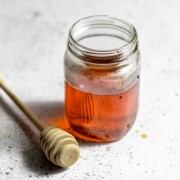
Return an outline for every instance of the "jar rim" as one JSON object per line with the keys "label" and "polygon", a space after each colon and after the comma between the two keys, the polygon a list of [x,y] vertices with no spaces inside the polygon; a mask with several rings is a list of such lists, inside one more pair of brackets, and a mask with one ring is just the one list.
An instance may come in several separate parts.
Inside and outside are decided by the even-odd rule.
{"label": "jar rim", "polygon": [[[113,59],[116,61],[120,61],[124,60],[134,52],[134,51],[138,49],[138,37],[137,32],[135,28],[132,24],[120,19],[106,15],[96,15],[92,16],[89,16],[81,19],[74,23],[71,27],[69,31],[68,46],[68,47],[74,55],[88,57],[92,60],[100,61],[103,58],[109,59]],[[74,32],[80,25],[79,29],[86,26],[80,26],[82,22],[83,23],[87,23],[89,19],[90,20],[92,21],[91,24],[89,22],[89,25],[93,25],[92,26],[96,24],[97,26],[97,22],[101,22],[104,25],[110,25],[115,28],[121,28],[125,31],[129,32],[130,36],[131,36],[127,43],[123,45],[116,48],[109,49],[105,50],[101,50],[90,48],[81,44],[76,40],[74,36]],[[125,26],[126,26],[126,28],[122,28],[120,24]],[[107,27],[105,28],[109,28],[111,27]],[[92,24],[93,21],[94,24]]]}

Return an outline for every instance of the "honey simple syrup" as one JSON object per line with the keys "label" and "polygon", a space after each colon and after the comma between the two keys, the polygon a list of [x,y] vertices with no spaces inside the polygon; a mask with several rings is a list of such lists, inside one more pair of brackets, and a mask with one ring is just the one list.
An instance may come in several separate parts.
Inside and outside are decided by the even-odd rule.
{"label": "honey simple syrup", "polygon": [[66,85],[66,97],[65,101],[66,115],[72,131],[74,135],[78,137],[87,141],[92,141],[103,142],[114,141],[119,139],[123,137],[129,130],[133,124],[137,114],[138,106],[138,102],[139,82],[137,81],[135,85],[123,93],[116,94],[110,95],[99,95],[81,91],[71,86],[66,82],[65,87]]}
{"label": "honey simple syrup", "polygon": [[140,63],[139,59],[140,55],[138,47],[137,33],[133,26],[121,20],[107,16],[93,16],[81,20],[74,24],[70,30],[69,34],[68,45],[64,58],[65,90],[65,106],[66,118],[72,133],[77,137],[86,141],[95,142],[109,142],[121,139],[131,128],[135,121],[138,112],[139,96],[139,77]]}

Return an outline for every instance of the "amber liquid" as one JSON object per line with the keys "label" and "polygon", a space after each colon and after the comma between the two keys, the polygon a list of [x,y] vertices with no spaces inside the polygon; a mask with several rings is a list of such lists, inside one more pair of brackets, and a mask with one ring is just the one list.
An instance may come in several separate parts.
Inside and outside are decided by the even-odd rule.
{"label": "amber liquid", "polygon": [[106,142],[115,141],[120,139],[128,132],[135,120],[138,108],[138,102],[139,84],[138,80],[135,85],[127,91],[123,93],[112,95],[100,95],[84,92],[77,89],[71,86],[66,82],[65,84],[66,90],[65,103],[66,117],[72,132],[75,136],[79,138],[87,141],[98,142]]}

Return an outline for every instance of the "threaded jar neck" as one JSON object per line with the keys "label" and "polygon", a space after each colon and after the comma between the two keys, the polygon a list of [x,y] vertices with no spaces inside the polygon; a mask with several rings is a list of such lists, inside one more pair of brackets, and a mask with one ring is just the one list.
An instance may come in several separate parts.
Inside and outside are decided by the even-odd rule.
{"label": "threaded jar neck", "polygon": [[111,17],[104,15],[100,15],[98,16],[93,16],[82,19],[78,21],[70,28],[69,35],[68,44],[68,48],[75,56],[79,57],[84,61],[95,63],[111,63],[125,60],[138,49],[138,42],[137,33],[133,25],[116,18]]}

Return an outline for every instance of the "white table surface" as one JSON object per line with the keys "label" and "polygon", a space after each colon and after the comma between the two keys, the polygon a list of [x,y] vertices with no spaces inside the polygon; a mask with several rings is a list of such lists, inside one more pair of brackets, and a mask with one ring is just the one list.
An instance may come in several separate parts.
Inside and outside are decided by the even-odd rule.
{"label": "white table surface", "polygon": [[[92,180],[97,180],[101,179],[110,180],[180,180],[180,59],[180,0],[135,0],[99,0],[101,1],[93,0],[38,0],[0,0],[0,70],[6,79],[7,83],[13,90],[37,115],[43,121],[47,124],[53,124],[57,123],[58,117],[63,115],[64,88],[63,75],[63,55],[66,48],[66,42],[69,28],[76,20],[90,15],[101,14],[107,14],[124,19],[134,24],[138,32],[140,44],[142,65],[141,78],[141,94],[140,108],[136,123],[126,137],[119,141],[114,143],[104,144],[95,144],[80,142],[81,156],[77,163],[67,169],[61,169],[53,165],[47,161],[40,148],[37,140],[38,132],[27,120],[25,116],[18,110],[5,94],[1,92],[0,103],[0,180],[16,179],[20,180],[31,179]],[[147,134],[147,138],[142,138],[141,134]]]}

